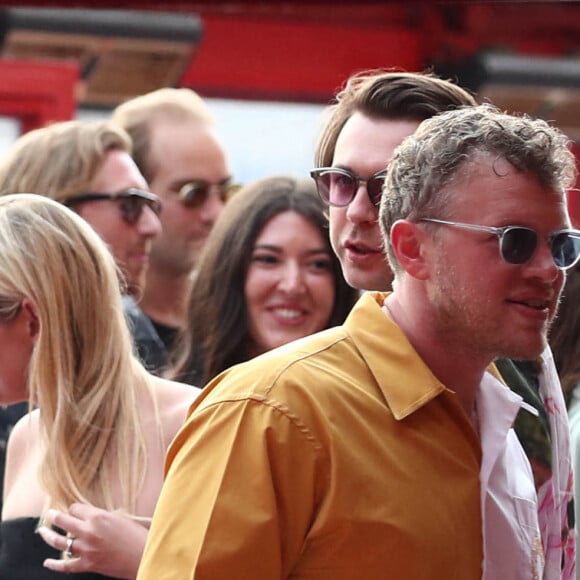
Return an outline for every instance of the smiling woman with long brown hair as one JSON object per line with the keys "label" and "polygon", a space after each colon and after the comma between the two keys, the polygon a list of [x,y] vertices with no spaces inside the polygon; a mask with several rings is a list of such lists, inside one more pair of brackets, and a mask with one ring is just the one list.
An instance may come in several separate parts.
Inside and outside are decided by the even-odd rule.
{"label": "smiling woman with long brown hair", "polygon": [[187,326],[181,337],[181,354],[171,376],[200,387],[223,370],[273,348],[343,322],[359,294],[344,281],[339,264],[330,246],[324,205],[317,195],[313,180],[284,176],[275,176],[259,180],[243,188],[226,204],[209,237],[200,260],[189,301]]}

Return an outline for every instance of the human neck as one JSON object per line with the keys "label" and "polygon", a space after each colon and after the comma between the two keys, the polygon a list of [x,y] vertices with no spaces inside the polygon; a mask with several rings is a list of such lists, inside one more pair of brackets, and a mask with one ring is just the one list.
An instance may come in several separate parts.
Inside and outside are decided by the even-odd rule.
{"label": "human neck", "polygon": [[456,393],[459,402],[464,409],[468,418],[473,421],[475,410],[475,403],[478,390],[485,371],[491,361],[487,362],[469,352],[460,344],[451,345],[436,334],[434,325],[429,312],[417,306],[422,298],[403,296],[393,293],[388,296],[382,310],[397,324],[426,365],[442,384]]}
{"label": "human neck", "polygon": [[142,311],[150,318],[157,322],[171,327],[180,328],[185,325],[187,310],[187,302],[193,279],[191,273],[173,276],[162,273],[150,268],[148,272],[144,293],[139,305]]}

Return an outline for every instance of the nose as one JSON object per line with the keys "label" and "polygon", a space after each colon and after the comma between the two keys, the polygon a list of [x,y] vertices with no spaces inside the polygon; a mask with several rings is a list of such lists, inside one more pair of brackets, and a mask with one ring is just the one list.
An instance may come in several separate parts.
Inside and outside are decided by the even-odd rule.
{"label": "nose", "polygon": [[298,263],[287,263],[284,268],[281,269],[281,276],[277,286],[287,294],[298,294],[303,292],[305,288],[305,284],[303,270]]}
{"label": "nose", "polygon": [[145,206],[141,215],[137,223],[138,231],[143,237],[150,238],[155,237],[160,234],[162,228],[160,220],[157,214],[149,207]]}
{"label": "nose", "polygon": [[207,223],[213,224],[216,221],[224,206],[224,201],[219,192],[213,189],[209,194],[207,199],[201,208],[201,218]]}
{"label": "nose", "polygon": [[355,196],[347,208],[347,218],[352,224],[371,223],[375,223],[378,219],[378,209],[371,201],[367,191],[367,184],[359,182]]}
{"label": "nose", "polygon": [[528,264],[528,273],[532,276],[546,283],[552,283],[558,279],[558,277],[562,277],[563,273],[557,266],[552,255],[550,247],[545,240],[541,240],[532,258]]}

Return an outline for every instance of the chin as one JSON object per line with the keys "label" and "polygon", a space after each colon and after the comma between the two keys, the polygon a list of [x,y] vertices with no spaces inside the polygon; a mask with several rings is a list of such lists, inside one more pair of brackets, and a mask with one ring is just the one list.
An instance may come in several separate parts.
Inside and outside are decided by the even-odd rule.
{"label": "chin", "polygon": [[368,275],[364,275],[366,273],[351,269],[349,270],[343,269],[343,275],[348,285],[356,289],[367,290],[372,290],[372,286],[374,285]]}
{"label": "chin", "polygon": [[544,339],[540,341],[534,341],[534,343],[520,344],[509,349],[506,349],[506,354],[501,355],[507,358],[518,360],[533,360],[540,356],[547,346],[547,341]]}
{"label": "chin", "polygon": [[392,283],[393,277],[390,272],[386,273],[382,271],[377,272],[360,270],[360,269],[350,268],[352,269],[343,269],[343,274],[346,281],[351,287],[364,291],[390,291],[392,288]]}

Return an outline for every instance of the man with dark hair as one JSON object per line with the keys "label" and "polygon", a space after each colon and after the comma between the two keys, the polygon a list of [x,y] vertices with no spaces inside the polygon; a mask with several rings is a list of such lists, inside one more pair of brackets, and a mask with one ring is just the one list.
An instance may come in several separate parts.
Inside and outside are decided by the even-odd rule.
{"label": "man with dark hair", "polygon": [[[413,133],[421,121],[448,110],[477,104],[475,99],[459,86],[430,74],[387,72],[373,72],[353,75],[336,97],[336,103],[331,107],[317,145],[315,156],[316,169],[313,173],[321,193],[325,192],[324,183],[338,178],[344,184],[357,183],[356,194],[353,199],[331,204],[329,210],[331,239],[333,247],[341,262],[345,277],[352,286],[364,290],[386,290],[390,288],[392,274],[383,253],[382,240],[378,225],[378,202],[387,164],[394,150],[404,138]],[[328,172],[328,168],[339,170],[338,174]],[[363,182],[367,187],[360,187]]]}

